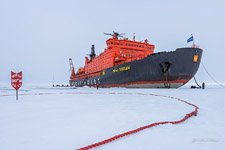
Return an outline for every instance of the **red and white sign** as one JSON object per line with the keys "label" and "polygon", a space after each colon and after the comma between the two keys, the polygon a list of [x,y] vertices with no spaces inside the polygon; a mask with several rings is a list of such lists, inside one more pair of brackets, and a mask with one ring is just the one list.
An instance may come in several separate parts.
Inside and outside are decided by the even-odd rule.
{"label": "red and white sign", "polygon": [[11,83],[12,87],[16,89],[17,91],[22,85],[22,72],[16,73],[15,73],[11,71]]}

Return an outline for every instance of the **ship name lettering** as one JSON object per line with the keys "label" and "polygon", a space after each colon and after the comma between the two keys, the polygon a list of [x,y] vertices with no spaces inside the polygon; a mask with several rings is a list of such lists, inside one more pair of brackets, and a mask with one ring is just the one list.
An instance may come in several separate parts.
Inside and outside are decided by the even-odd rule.
{"label": "ship name lettering", "polygon": [[113,71],[114,73],[119,72],[130,70],[130,66],[124,66],[126,67],[122,67],[117,69],[113,69]]}

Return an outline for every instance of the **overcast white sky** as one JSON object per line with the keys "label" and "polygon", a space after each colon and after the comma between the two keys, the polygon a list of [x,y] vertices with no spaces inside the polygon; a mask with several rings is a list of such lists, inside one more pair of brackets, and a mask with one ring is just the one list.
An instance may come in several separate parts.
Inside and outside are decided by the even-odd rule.
{"label": "overcast white sky", "polygon": [[[102,52],[105,47],[105,41],[108,37],[102,34],[105,32],[112,32],[113,30],[125,33],[131,38],[135,31],[137,40],[141,40],[148,38],[150,42],[156,45],[155,51],[169,51],[174,50],[179,47],[184,47],[191,46],[186,41],[190,34],[194,35],[195,41],[204,51],[202,62],[204,63],[210,73],[219,81],[225,81],[225,68],[224,64],[225,54],[225,0],[126,0],[61,0],[0,0],[0,83],[6,82],[10,82],[10,71],[23,71],[24,78],[24,82],[41,83],[52,83],[53,74],[57,83],[67,83],[70,75],[69,69],[68,58],[73,58],[75,69],[84,64],[84,56],[90,52],[91,44],[95,44],[97,54]],[[207,76],[202,67],[200,67],[197,77],[201,81],[210,80]]]}

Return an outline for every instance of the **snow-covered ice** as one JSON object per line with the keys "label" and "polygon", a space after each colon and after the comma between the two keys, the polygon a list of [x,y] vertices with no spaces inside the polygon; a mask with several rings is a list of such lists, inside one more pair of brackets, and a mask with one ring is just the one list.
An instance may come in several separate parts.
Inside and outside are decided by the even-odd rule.
{"label": "snow-covered ice", "polygon": [[179,120],[187,113],[191,112],[194,108],[190,106],[180,102],[166,98],[136,94],[138,93],[167,95],[181,98],[199,106],[199,111],[198,116],[190,118],[186,122],[176,125],[160,125],[126,137],[100,147],[95,148],[101,150],[121,150],[152,149],[156,150],[169,149],[180,149],[187,150],[191,149],[202,150],[209,150],[214,149],[221,150],[225,150],[225,99],[225,89],[214,87],[210,87],[204,90],[184,88],[176,89],[137,89],[115,88],[109,88],[96,90],[95,88],[79,88],[75,89],[69,88],[52,88],[45,86],[24,86],[19,92],[19,100],[15,101],[15,92],[10,86],[0,86],[0,150],[72,150],[83,147],[135,128],[159,121]]}

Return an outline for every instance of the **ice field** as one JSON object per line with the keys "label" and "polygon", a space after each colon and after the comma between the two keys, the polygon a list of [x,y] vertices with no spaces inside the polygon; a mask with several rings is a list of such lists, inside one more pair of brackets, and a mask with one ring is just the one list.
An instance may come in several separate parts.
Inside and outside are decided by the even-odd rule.
{"label": "ice field", "polygon": [[214,149],[221,150],[225,150],[225,89],[215,86],[208,86],[205,90],[199,89],[191,89],[187,86],[179,89],[140,89],[112,88],[98,89],[85,87],[76,89],[70,88],[54,88],[47,86],[23,86],[19,92],[19,100],[15,101],[15,91],[9,86],[4,85],[0,87],[0,150],[74,150],[103,140],[124,132],[149,124],[159,121],[178,120],[183,117],[186,113],[191,112],[194,108],[188,105],[166,98],[152,96],[146,94],[157,94],[171,96],[181,98],[198,106],[200,111],[197,116],[192,117],[183,123],[175,125],[162,125],[147,129],[137,133],[120,139],[99,147],[95,149],[102,150],[123,150],[152,149],[156,150],[169,149],[179,149],[188,150],[192,149],[201,150],[209,150]]}

